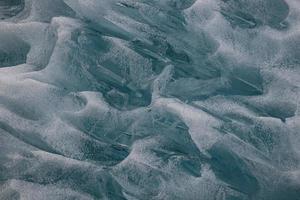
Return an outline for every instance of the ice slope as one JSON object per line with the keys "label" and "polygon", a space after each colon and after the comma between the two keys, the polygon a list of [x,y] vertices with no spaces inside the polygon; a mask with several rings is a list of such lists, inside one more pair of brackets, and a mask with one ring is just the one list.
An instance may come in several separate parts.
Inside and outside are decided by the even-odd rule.
{"label": "ice slope", "polygon": [[83,200],[87,199],[172,200],[300,200],[300,111],[298,107],[300,98],[300,2],[296,0],[1,0],[0,6],[0,200]]}

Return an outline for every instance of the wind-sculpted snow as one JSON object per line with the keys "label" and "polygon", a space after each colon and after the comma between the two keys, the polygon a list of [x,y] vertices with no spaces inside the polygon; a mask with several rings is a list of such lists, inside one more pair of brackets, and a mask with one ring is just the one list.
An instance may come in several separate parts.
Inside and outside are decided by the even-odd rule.
{"label": "wind-sculpted snow", "polygon": [[300,200],[300,112],[298,107],[300,96],[300,2],[296,0],[1,0],[0,6],[0,199],[7,200],[86,200],[91,199],[168,200]]}

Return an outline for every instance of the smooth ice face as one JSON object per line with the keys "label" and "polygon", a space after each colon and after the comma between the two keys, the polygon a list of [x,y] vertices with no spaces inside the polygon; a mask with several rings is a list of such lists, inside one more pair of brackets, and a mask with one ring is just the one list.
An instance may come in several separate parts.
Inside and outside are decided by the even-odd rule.
{"label": "smooth ice face", "polygon": [[5,0],[0,2],[0,199],[43,200],[106,199],[201,200],[298,200],[300,196],[300,119],[299,115],[300,83],[300,2],[295,0]]}

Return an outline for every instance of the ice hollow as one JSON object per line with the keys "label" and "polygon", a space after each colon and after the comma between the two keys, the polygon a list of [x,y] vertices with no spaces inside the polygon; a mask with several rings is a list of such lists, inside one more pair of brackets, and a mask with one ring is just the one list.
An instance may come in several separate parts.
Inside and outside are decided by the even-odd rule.
{"label": "ice hollow", "polygon": [[283,23],[287,17],[289,13],[289,8],[287,3],[283,0],[256,0],[252,1],[242,0],[234,1],[236,0],[222,0],[224,5],[222,8],[222,13],[230,22],[236,26],[247,28],[253,28],[257,26],[263,25],[267,25],[274,28],[283,28],[287,25]]}
{"label": "ice hollow", "polygon": [[24,9],[25,5],[25,1],[23,0],[4,0],[0,2],[0,19],[5,19],[10,18],[17,15],[19,13]]}
{"label": "ice hollow", "polygon": [[0,67],[6,67],[13,66],[21,64],[26,63],[27,55],[30,49],[30,45],[25,42],[19,38],[13,35],[8,34],[4,32],[0,33]]}

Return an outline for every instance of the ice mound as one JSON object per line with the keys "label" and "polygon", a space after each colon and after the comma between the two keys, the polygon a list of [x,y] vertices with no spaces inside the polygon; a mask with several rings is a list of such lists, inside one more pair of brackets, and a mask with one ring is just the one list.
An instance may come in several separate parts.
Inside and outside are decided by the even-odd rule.
{"label": "ice mound", "polygon": [[139,199],[170,200],[178,199],[191,200],[300,200],[300,119],[299,115],[300,83],[300,51],[299,46],[300,2],[295,0],[49,0],[5,0],[0,2],[0,199],[43,200],[87,199],[135,200]]}

